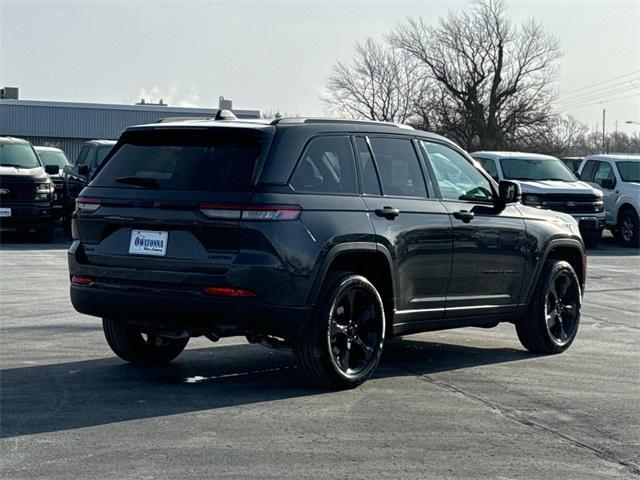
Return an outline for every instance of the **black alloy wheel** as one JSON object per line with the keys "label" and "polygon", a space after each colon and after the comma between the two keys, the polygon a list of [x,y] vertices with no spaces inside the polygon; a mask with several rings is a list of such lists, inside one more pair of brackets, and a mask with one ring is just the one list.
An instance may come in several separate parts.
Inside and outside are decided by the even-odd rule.
{"label": "black alloy wheel", "polygon": [[294,349],[302,370],[313,382],[327,388],[339,389],[357,387],[372,375],[379,362],[382,352],[385,336],[385,319],[383,302],[375,286],[363,276],[346,273],[331,276],[326,282],[312,322],[295,344]]}
{"label": "black alloy wheel", "polygon": [[580,282],[571,264],[563,260],[551,259],[546,261],[540,276],[526,317],[516,324],[516,331],[523,346],[528,350],[535,353],[548,354],[560,353],[568,349],[576,337],[580,321],[582,298]]}

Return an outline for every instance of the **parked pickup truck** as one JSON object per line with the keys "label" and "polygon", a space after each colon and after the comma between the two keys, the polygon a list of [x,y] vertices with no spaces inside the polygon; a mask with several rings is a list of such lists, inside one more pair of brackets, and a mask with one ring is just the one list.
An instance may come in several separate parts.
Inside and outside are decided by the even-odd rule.
{"label": "parked pickup truck", "polygon": [[569,213],[578,221],[582,237],[587,247],[595,248],[600,242],[605,224],[605,215],[602,191],[578,179],[566,165],[555,157],[531,153],[512,152],[479,151],[471,154],[491,176],[498,181],[503,180],[517,181],[521,185],[523,196],[522,203],[532,207]]}

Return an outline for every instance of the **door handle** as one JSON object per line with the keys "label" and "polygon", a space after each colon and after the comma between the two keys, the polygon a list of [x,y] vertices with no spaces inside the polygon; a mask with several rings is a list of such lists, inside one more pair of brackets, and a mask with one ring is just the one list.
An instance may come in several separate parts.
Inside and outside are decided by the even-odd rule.
{"label": "door handle", "polygon": [[399,209],[387,206],[384,206],[384,207],[376,209],[374,211],[377,216],[383,217],[389,220],[392,220],[400,214],[400,210]]}
{"label": "door handle", "polygon": [[460,210],[462,211],[457,211],[453,213],[454,218],[461,220],[465,223],[469,223],[474,217],[474,212],[469,211],[465,210]]}

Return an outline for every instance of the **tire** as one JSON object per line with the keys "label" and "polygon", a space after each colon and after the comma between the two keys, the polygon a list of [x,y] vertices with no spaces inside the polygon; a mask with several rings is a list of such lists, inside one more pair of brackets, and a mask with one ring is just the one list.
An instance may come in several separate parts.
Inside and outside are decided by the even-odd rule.
{"label": "tire", "polygon": [[627,208],[620,216],[617,228],[618,233],[617,237],[622,244],[628,247],[636,247],[640,246],[640,220],[636,211],[631,208]]}
{"label": "tire", "polygon": [[372,283],[363,276],[345,272],[329,276],[323,287],[312,320],[304,332],[294,344],[294,352],[302,371],[310,381],[322,387],[330,389],[343,389],[354,388],[366,381],[374,372],[380,360],[385,338],[385,323],[384,306],[380,295]]}
{"label": "tire", "polygon": [[580,321],[582,297],[578,278],[571,265],[566,261],[555,259],[551,259],[546,261],[538,281],[535,292],[526,317],[523,321],[516,323],[516,330],[520,341],[524,347],[532,353],[545,354],[555,354],[560,353],[568,349],[575,339]]}
{"label": "tire", "polygon": [[36,230],[36,238],[39,242],[46,243],[52,243],[54,236],[54,225],[49,225],[49,226]]}
{"label": "tire", "polygon": [[190,339],[171,339],[155,335],[144,335],[138,328],[119,321],[104,318],[103,323],[103,329],[107,342],[114,353],[123,360],[136,364],[165,364],[176,358],[185,348]]}
{"label": "tire", "polygon": [[591,249],[595,248],[600,244],[602,237],[602,230],[599,231],[594,233],[586,234],[588,235],[583,235],[583,240],[586,247]]}

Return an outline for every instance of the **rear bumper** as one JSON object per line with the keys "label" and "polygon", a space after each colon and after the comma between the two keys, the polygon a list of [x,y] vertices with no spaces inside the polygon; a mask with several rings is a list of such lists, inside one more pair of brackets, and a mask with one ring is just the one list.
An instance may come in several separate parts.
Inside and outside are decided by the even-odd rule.
{"label": "rear bumper", "polygon": [[[292,338],[300,334],[311,318],[312,305],[283,305],[269,303],[258,297],[250,298],[212,296],[203,292],[202,287],[206,285],[227,286],[238,288],[247,286],[237,277],[242,275],[237,272],[218,275],[205,275],[152,270],[91,265],[83,263],[77,240],[69,250],[68,258],[70,275],[89,277],[93,283],[87,286],[72,284],[70,290],[72,304],[78,312],[98,317],[115,319],[138,325],[174,331],[190,330],[192,334],[214,333],[220,336],[229,336],[247,334],[271,335],[283,338]],[[240,284],[228,284],[224,278],[234,277]],[[261,281],[269,281],[263,277]]]}
{"label": "rear bumper", "polygon": [[113,288],[101,283],[88,286],[80,286],[72,284],[70,288],[71,301],[75,309],[81,313],[98,317],[118,319],[129,323],[161,330],[177,331],[188,330],[193,334],[214,333],[220,336],[230,336],[250,333],[277,336],[283,338],[292,338],[300,334],[310,317],[310,307],[272,306],[256,299],[242,299],[219,297],[209,297],[204,295],[171,293],[134,288]]}
{"label": "rear bumper", "polygon": [[9,230],[35,229],[47,227],[51,226],[53,219],[53,209],[51,205],[45,204],[33,204],[1,203],[0,208],[11,208],[11,217],[0,217],[0,230],[4,231]]}

